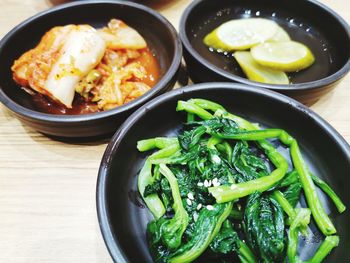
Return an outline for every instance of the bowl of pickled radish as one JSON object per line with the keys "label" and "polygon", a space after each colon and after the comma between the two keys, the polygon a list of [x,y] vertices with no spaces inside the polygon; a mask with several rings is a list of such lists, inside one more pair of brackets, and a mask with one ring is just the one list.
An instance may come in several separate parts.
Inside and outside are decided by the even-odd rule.
{"label": "bowl of pickled radish", "polygon": [[223,81],[244,83],[259,88],[265,88],[277,91],[310,105],[317,101],[323,94],[334,88],[338,81],[346,75],[350,69],[350,29],[346,21],[328,7],[316,1],[275,1],[271,0],[263,1],[223,0],[219,2],[207,0],[191,2],[182,16],[180,26],[180,35],[184,48],[184,55],[190,77],[194,82]]}
{"label": "bowl of pickled radish", "polygon": [[172,88],[177,80],[177,73],[180,66],[182,55],[181,43],[173,26],[163,17],[151,9],[139,4],[122,1],[84,1],[58,6],[38,14],[22,23],[7,34],[0,42],[0,75],[0,101],[27,125],[45,134],[62,137],[92,137],[113,133],[124,120],[136,109],[152,98]]}

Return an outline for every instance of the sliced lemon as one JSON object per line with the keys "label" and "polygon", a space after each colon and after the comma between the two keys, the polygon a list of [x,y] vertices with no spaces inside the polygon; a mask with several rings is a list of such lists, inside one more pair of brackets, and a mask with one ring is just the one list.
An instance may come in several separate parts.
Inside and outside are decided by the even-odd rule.
{"label": "sliced lemon", "polygon": [[268,67],[272,69],[281,70],[287,72],[293,72],[301,70],[308,67],[313,64],[315,60],[314,56],[308,47],[298,42],[292,41],[288,41],[286,42],[268,42],[255,46],[251,49],[251,53],[254,59],[260,64],[264,66]]}
{"label": "sliced lemon", "polygon": [[250,81],[251,80],[264,83],[273,84],[289,84],[289,80],[287,75],[284,72],[270,69],[260,65],[253,58],[249,51],[237,51],[233,55]]}
{"label": "sliced lemon", "polygon": [[262,43],[271,38],[276,34],[278,27],[277,23],[273,21],[267,19],[259,18],[249,18],[245,19],[238,19],[229,21],[221,25],[209,34],[204,38],[204,42],[207,46],[211,47],[225,51],[246,50],[257,44]]}
{"label": "sliced lemon", "polygon": [[269,39],[269,41],[278,42],[290,41],[291,39],[289,35],[282,27],[278,26],[277,31],[273,37]]}

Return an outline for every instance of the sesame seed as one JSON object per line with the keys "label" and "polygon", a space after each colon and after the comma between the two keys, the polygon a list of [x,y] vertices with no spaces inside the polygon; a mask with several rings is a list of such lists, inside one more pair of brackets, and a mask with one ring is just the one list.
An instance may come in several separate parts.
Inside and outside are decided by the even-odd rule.
{"label": "sesame seed", "polygon": [[233,184],[229,187],[232,189],[234,189],[238,187],[234,184]]}
{"label": "sesame seed", "polygon": [[192,205],[192,201],[191,200],[187,198],[186,201],[189,206],[191,206]]}
{"label": "sesame seed", "polygon": [[210,186],[208,181],[209,180],[205,179],[204,184],[205,187],[209,187]]}
{"label": "sesame seed", "polygon": [[194,200],[194,195],[190,192],[189,191],[188,195],[187,195],[190,200]]}
{"label": "sesame seed", "polygon": [[220,185],[220,183],[217,178],[214,178],[212,181],[214,187],[215,185],[215,187]]}
{"label": "sesame seed", "polygon": [[202,187],[204,184],[202,182],[198,182],[197,185],[197,186]]}
{"label": "sesame seed", "polygon": [[202,204],[201,203],[199,204],[198,205],[196,209],[199,210],[202,208]]}
{"label": "sesame seed", "polygon": [[196,222],[198,218],[198,214],[196,213],[194,213],[193,216],[194,221]]}
{"label": "sesame seed", "polygon": [[209,210],[213,210],[214,208],[212,205],[208,205],[205,207]]}
{"label": "sesame seed", "polygon": [[212,159],[215,163],[220,164],[221,163],[221,159],[218,157],[220,156],[214,155]]}

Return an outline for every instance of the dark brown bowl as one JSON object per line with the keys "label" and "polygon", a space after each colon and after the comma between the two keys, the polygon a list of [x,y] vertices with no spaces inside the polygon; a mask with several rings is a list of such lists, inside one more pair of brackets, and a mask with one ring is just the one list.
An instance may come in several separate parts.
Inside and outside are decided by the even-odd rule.
{"label": "dark brown bowl", "polygon": [[[59,6],[40,13],[18,25],[3,38],[0,43],[0,101],[16,115],[24,123],[45,134],[63,137],[88,137],[109,134],[115,131],[119,126],[130,114],[149,100],[158,95],[171,89],[175,84],[182,57],[182,45],[174,28],[165,18],[155,11],[142,5],[130,2],[120,1],[82,1]],[[46,114],[35,110],[30,95],[23,91],[12,79],[11,66],[15,60],[23,53],[36,45],[44,33],[54,26],[70,24],[90,24],[97,27],[105,25],[112,18],[119,18],[140,32],[148,43],[151,49],[156,55],[160,65],[162,76],[159,82],[147,93],[135,100],[120,107],[103,112],[74,116]]]}
{"label": "dark brown bowl", "polygon": [[[194,0],[186,9],[181,19],[180,28],[180,36],[184,46],[184,55],[190,76],[194,82],[221,81],[238,82],[261,88],[267,88],[284,94],[294,98],[306,104],[312,104],[323,94],[332,89],[339,80],[347,74],[350,69],[350,29],[348,24],[337,14],[325,5],[313,0],[222,0],[218,1],[206,0]],[[221,24],[232,19],[246,18],[247,17],[261,17],[274,20],[288,32],[292,39],[303,43],[311,49],[316,58],[315,63],[309,68],[297,73],[290,74],[292,85],[279,85],[265,84],[248,80],[237,63],[231,55],[226,56],[211,51],[203,43],[203,37]]]}
{"label": "dark brown bowl", "polygon": [[[114,261],[119,263],[130,262],[152,262],[146,239],[146,224],[154,218],[145,206],[142,199],[137,190],[137,176],[148,154],[138,152],[136,145],[138,140],[160,136],[176,136],[181,130],[186,119],[186,115],[176,111],[177,100],[186,100],[192,98],[202,98],[216,101],[222,105],[229,111],[242,116],[265,127],[284,129],[297,139],[304,157],[311,170],[330,184],[349,209],[350,203],[350,192],[348,188],[350,181],[348,174],[350,167],[350,146],[330,125],[315,113],[296,101],[278,93],[265,89],[259,89],[235,83],[203,83],[171,91],[152,100],[128,118],[112,138],[105,152],[100,166],[97,184],[97,210],[101,231],[108,249]],[[338,247],[334,249],[324,262],[348,262],[350,242],[350,213],[346,210],[343,214],[339,214],[331,201],[322,194],[321,200],[337,229],[341,241]],[[310,227],[315,235],[312,241],[304,240],[300,242],[298,252],[302,259],[309,258],[322,241],[316,226],[312,223]],[[278,141],[273,141],[280,151],[286,150]]]}

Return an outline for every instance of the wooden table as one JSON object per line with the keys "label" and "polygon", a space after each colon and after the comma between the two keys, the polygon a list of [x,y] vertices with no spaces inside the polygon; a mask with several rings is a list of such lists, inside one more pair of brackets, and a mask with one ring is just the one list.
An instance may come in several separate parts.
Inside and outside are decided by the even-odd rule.
{"label": "wooden table", "polygon": [[[107,142],[84,143],[70,144],[50,139],[22,124],[8,111],[1,104],[0,112],[0,262],[112,262],[102,240],[97,220],[95,204],[95,185],[99,164]],[[350,142],[350,74],[335,89],[321,99],[311,108],[328,121]],[[51,6],[51,2],[47,0],[0,0],[0,37],[23,20]],[[155,7],[177,27],[182,11],[190,1],[186,0],[162,1],[157,0]],[[350,7],[347,0],[324,0],[323,2],[331,7],[350,22]]]}

